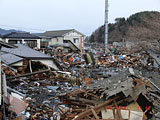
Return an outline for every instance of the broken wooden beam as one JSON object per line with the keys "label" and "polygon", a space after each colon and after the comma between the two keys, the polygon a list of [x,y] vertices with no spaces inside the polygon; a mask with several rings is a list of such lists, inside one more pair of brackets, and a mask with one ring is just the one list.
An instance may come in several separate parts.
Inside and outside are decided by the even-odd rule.
{"label": "broken wooden beam", "polygon": [[46,70],[38,71],[36,72],[28,73],[20,75],[19,75],[12,77],[7,78],[7,80],[18,78],[23,77],[29,76],[37,74],[49,72],[51,70],[48,69]]}
{"label": "broken wooden beam", "polygon": [[99,120],[99,118],[97,114],[93,108],[91,110],[93,114],[96,119],[97,120]]}
{"label": "broken wooden beam", "polygon": [[89,100],[84,98],[78,98],[78,99],[75,97],[69,97],[69,99],[67,100],[72,101],[77,101],[83,103],[87,103],[92,105],[96,105],[97,103],[97,102],[93,100]]}
{"label": "broken wooden beam", "polygon": [[[115,96],[115,97],[106,101],[105,102],[94,107],[92,109],[96,110],[96,112],[101,110],[102,109],[107,105],[112,102],[114,101],[112,100],[115,100],[121,97],[119,96]],[[80,120],[84,117],[88,115],[91,115],[92,114],[92,110],[90,109],[88,110],[87,110],[81,113],[76,116],[75,117],[73,120]]]}

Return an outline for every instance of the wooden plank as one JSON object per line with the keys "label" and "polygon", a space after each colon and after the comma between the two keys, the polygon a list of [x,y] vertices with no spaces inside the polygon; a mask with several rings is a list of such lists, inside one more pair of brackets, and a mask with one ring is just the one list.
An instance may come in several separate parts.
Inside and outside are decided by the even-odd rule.
{"label": "wooden plank", "polygon": [[32,65],[30,64],[32,64],[30,59],[29,62],[29,66],[31,74],[32,72]]}
{"label": "wooden plank", "polygon": [[[96,112],[101,110],[102,108],[103,110],[103,106],[104,107],[108,104],[112,102],[114,100],[120,98],[120,96],[117,96],[113,98],[106,101],[101,104],[98,105],[92,108],[95,110],[96,110]],[[91,109],[87,110],[77,115],[73,120],[80,120],[84,117],[88,115],[91,115],[92,113]]]}
{"label": "wooden plank", "polygon": [[[119,120],[119,119],[122,119],[122,116],[119,108],[118,108],[118,106],[115,100],[112,101],[114,102],[117,112],[116,118],[114,119]],[[118,116],[117,116],[118,115]],[[118,118],[117,118],[118,117]]]}
{"label": "wooden plank", "polygon": [[69,97],[69,99],[67,100],[71,101],[69,100],[73,101],[71,100],[76,101],[78,101],[82,103],[87,103],[92,105],[96,105],[98,103],[92,100],[90,100],[83,98],[78,98],[78,99],[75,97]]}
{"label": "wooden plank", "polygon": [[116,118],[116,113],[114,108],[113,111],[114,118]]}
{"label": "wooden plank", "polygon": [[3,83],[2,81],[3,85],[2,83],[3,87],[3,94],[6,98],[8,93],[7,92],[7,86],[6,79],[6,75],[3,71],[2,69],[2,73],[4,73],[0,75],[2,75],[2,79]]}
{"label": "wooden plank", "polygon": [[87,94],[94,97],[98,99],[100,99],[100,97],[91,93],[85,93]]}
{"label": "wooden plank", "polygon": [[97,114],[94,109],[91,109],[92,112],[96,119],[99,120],[99,118]]}
{"label": "wooden plank", "polygon": [[36,71],[38,72],[27,73],[25,74],[19,75],[12,77],[7,78],[7,80],[14,79],[16,78],[29,76],[42,73],[49,72],[51,70],[46,69],[48,70]]}

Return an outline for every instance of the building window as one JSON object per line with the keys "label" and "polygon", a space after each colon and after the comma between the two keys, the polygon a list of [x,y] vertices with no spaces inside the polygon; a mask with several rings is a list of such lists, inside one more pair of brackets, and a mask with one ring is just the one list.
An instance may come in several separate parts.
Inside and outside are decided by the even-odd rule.
{"label": "building window", "polygon": [[19,44],[22,44],[22,40],[20,40],[16,42]]}
{"label": "building window", "polygon": [[15,44],[21,44],[22,42],[22,40],[10,39],[9,38],[8,43],[12,45]]}
{"label": "building window", "polygon": [[10,40],[7,42],[11,45],[17,44],[18,42],[18,40]]}
{"label": "building window", "polygon": [[25,40],[25,44],[32,48],[38,47],[37,46],[37,40]]}
{"label": "building window", "polygon": [[67,40],[63,40],[63,43],[68,43],[68,41]]}
{"label": "building window", "polygon": [[74,38],[73,41],[75,43],[77,43],[79,39],[80,38]]}

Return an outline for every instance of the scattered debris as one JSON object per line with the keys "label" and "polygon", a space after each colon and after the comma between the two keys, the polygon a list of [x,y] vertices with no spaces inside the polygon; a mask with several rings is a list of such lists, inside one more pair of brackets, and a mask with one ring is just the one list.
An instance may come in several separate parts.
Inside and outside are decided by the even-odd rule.
{"label": "scattered debris", "polygon": [[160,109],[160,84],[156,84],[160,77],[159,69],[155,68],[150,56],[146,54],[127,54],[127,53],[111,55],[104,55],[102,50],[94,53],[87,52],[83,55],[77,52],[66,52],[61,49],[60,51],[52,49],[51,51],[46,49],[44,53],[52,55],[49,56],[22,45],[16,45],[18,48],[3,48],[2,51],[3,89],[3,101],[1,106],[0,119],[4,118],[12,120],[91,120],[104,120],[118,120],[123,119],[132,120],[159,119]]}

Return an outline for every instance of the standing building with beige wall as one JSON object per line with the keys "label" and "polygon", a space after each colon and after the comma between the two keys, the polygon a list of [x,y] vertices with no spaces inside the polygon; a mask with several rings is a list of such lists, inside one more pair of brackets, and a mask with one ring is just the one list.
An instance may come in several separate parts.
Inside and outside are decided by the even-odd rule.
{"label": "standing building with beige wall", "polygon": [[71,29],[69,30],[63,30],[51,31],[47,31],[39,35],[41,38],[42,36],[42,40],[46,38],[44,37],[48,37],[50,38],[49,43],[49,45],[61,45],[65,47],[69,47],[71,43],[74,47],[75,46],[82,51],[83,51],[84,47],[84,35],[76,30],[75,29]]}

